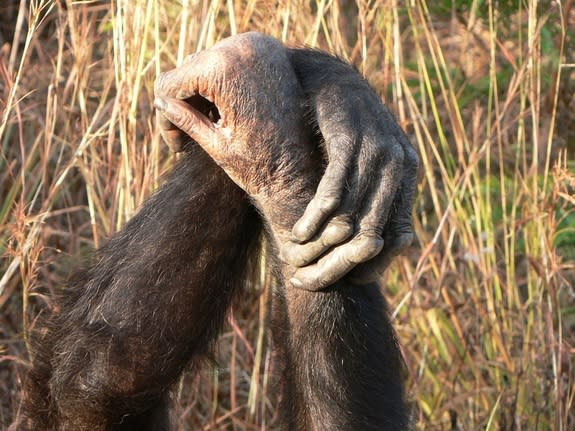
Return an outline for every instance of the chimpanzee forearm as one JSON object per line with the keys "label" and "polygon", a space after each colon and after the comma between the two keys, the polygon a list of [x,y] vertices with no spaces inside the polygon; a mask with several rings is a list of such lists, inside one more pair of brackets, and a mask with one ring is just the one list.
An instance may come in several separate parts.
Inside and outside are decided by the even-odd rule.
{"label": "chimpanzee forearm", "polygon": [[[225,40],[198,54],[181,67],[161,75],[156,84],[156,106],[161,113],[163,137],[178,143],[184,134],[198,142],[235,182],[248,193],[264,218],[268,238],[275,248],[275,272],[280,284],[274,295],[273,326],[275,346],[283,352],[284,366],[282,408],[288,431],[405,430],[407,421],[401,382],[401,358],[388,317],[382,292],[376,283],[357,285],[345,274],[356,264],[366,261],[381,250],[384,220],[376,220],[384,209],[386,218],[400,180],[404,158],[401,145],[393,139],[387,140],[386,127],[376,116],[382,102],[362,80],[358,106],[350,105],[353,95],[346,94],[347,83],[354,84],[361,78],[347,65],[340,89],[332,75],[326,83],[345,97],[342,104],[330,98],[330,90],[317,96],[304,90],[296,75],[291,54],[277,41],[264,35],[249,33]],[[359,147],[359,153],[353,156],[359,169],[349,169],[360,190],[350,201],[344,201],[344,209],[350,210],[357,204],[362,207],[357,218],[368,221],[367,225],[360,223],[356,233],[352,217],[343,236],[337,224],[333,228],[328,224],[315,236],[297,239],[305,252],[319,244],[326,254],[304,269],[313,273],[299,284],[292,280],[301,248],[284,247],[294,236],[293,228],[314,196],[323,170],[320,146],[303,114],[303,108],[311,103],[320,108],[316,121],[326,140],[328,158],[331,144]],[[203,104],[196,103],[198,94],[213,103],[219,111],[219,121],[212,121]],[[344,119],[343,133],[330,135],[329,123],[338,126],[338,118]],[[357,110],[366,116],[363,122],[351,122]],[[320,84],[327,69],[316,69]],[[323,55],[328,68],[336,59]],[[324,245],[341,244],[327,252]],[[319,207],[320,212],[334,209]],[[353,232],[358,235],[346,241]]]}
{"label": "chimpanzee forearm", "polygon": [[[320,292],[313,292],[287,287],[285,278],[274,296],[272,326],[274,345],[281,353],[284,363],[282,379],[285,390],[280,408],[287,429],[291,431],[347,431],[351,430],[374,431],[378,430],[403,431],[408,429],[407,411],[404,399],[402,376],[403,362],[387,312],[386,303],[380,286],[376,283],[356,285],[346,277]],[[302,200],[300,207],[302,212],[307,201]],[[277,271],[280,280],[282,271]]]}
{"label": "chimpanzee forearm", "polygon": [[167,392],[184,368],[206,351],[218,332],[233,295],[241,284],[260,230],[258,218],[245,195],[199,147],[195,146],[186,154],[161,188],[147,200],[137,214],[97,253],[95,262],[70,288],[58,314],[47,321],[47,332],[37,336],[33,367],[27,380],[27,397],[24,403],[25,429],[60,430],[160,430],[169,428]]}
{"label": "chimpanzee forearm", "polygon": [[[347,431],[351,430],[374,431],[379,430],[402,431],[407,429],[407,411],[404,399],[402,376],[403,362],[387,312],[387,308],[381,287],[377,283],[355,284],[350,277],[345,277],[317,293],[293,288],[288,279],[292,269],[277,257],[277,250],[275,254],[276,275],[280,282],[275,292],[272,316],[272,326],[274,345],[281,353],[284,363],[282,380],[285,390],[280,408],[286,429],[290,431]],[[265,220],[269,239],[277,245],[277,238],[289,236],[290,228],[303,213],[315,190],[312,186],[322,171],[317,168],[304,173],[308,178],[308,189],[283,194],[283,210],[280,214],[273,208],[264,207],[262,213],[269,215]]]}
{"label": "chimpanzee forearm", "polygon": [[[187,136],[202,146],[210,156],[194,145],[161,189],[148,200],[136,216],[97,253],[95,263],[74,283],[56,316],[49,318],[44,332],[38,336],[24,404],[27,429],[60,430],[168,430],[167,393],[185,366],[206,351],[217,333],[234,292],[241,283],[260,229],[260,219],[248,201],[247,194],[265,221],[267,237],[274,246],[275,272],[280,282],[273,305],[274,341],[285,357],[283,411],[289,431],[405,430],[406,416],[401,383],[401,358],[386,311],[384,298],[377,284],[356,285],[348,274],[355,265],[375,257],[385,242],[404,244],[402,226],[411,222],[401,211],[399,219],[388,221],[391,206],[411,209],[414,161],[388,117],[380,117],[382,103],[368,86],[348,66],[336,65],[343,74],[323,74],[336,59],[323,55],[316,57],[328,67],[313,70],[310,82],[302,78],[303,63],[275,39],[252,32],[227,39],[198,54],[181,67],[160,76],[156,84],[156,107],[161,111],[160,126],[165,140],[179,144]],[[313,125],[323,134],[328,162],[324,177],[321,145],[303,114],[306,105],[314,111]],[[382,233],[389,224],[400,236]],[[394,197],[396,190],[405,189],[400,200]],[[350,197],[340,195],[351,184]],[[326,91],[314,92],[316,83]],[[360,91],[347,92],[348,85]],[[363,119],[355,121],[358,111]]]}

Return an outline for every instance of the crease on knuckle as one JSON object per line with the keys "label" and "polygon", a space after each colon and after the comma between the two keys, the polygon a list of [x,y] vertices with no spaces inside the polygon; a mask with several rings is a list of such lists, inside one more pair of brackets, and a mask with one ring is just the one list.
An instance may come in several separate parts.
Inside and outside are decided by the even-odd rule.
{"label": "crease on knuckle", "polygon": [[[334,115],[332,107],[329,111],[324,113],[323,117],[327,116],[329,118],[323,118],[323,123],[329,123],[331,131],[328,129],[326,140],[326,144],[329,155],[335,155],[343,151],[348,154],[353,152],[353,149],[357,147],[360,144],[361,140],[357,133],[354,133],[352,124],[342,119],[339,123],[334,122],[333,115]],[[326,128],[327,124],[323,124],[324,128]],[[338,157],[333,159],[336,160],[340,158]]]}
{"label": "crease on knuckle", "polygon": [[354,223],[354,217],[350,214],[346,212],[341,212],[337,214],[332,218],[331,223],[335,223],[334,224],[343,226],[344,225],[348,226],[353,227]]}
{"label": "crease on knuckle", "polygon": [[[344,178],[348,169],[351,159],[350,157],[345,157],[337,153],[335,153],[329,158],[327,166],[323,177],[328,179],[332,182],[335,181],[339,181]],[[326,185],[330,183],[328,182]]]}
{"label": "crease on knuckle", "polygon": [[168,81],[169,81],[168,76],[168,72],[163,72],[158,75],[158,76],[155,81],[154,86],[154,95],[157,96],[166,95],[166,93],[165,88]]}
{"label": "crease on knuckle", "polygon": [[335,220],[330,221],[324,232],[324,235],[322,235],[322,240],[323,244],[328,246],[336,244],[350,237],[353,233],[353,224],[337,220],[333,219]]}
{"label": "crease on knuckle", "polygon": [[174,119],[181,130],[187,133],[188,133],[193,130],[194,123],[193,119],[189,116],[180,112],[174,114]]}
{"label": "crease on knuckle", "polygon": [[391,145],[388,146],[386,154],[386,161],[391,162],[399,166],[403,165],[406,153],[402,145],[394,138],[392,141]]}
{"label": "crease on knuckle", "polygon": [[318,211],[323,214],[328,214],[332,212],[337,209],[340,204],[341,200],[339,196],[333,194],[328,192],[319,196],[316,201],[315,207]]}
{"label": "crease on knuckle", "polygon": [[308,245],[295,245],[295,244],[284,248],[281,253],[282,260],[295,267],[301,268],[309,264],[315,255],[315,253],[317,246],[313,247]]}
{"label": "crease on knuckle", "polygon": [[356,237],[355,249],[359,250],[356,254],[358,258],[362,262],[371,258],[375,256],[382,250],[384,241],[381,235],[377,230],[373,229],[368,229],[366,230],[360,231]]}
{"label": "crease on knuckle", "polygon": [[388,225],[391,229],[384,229],[397,237],[401,235],[408,234],[413,234],[412,216],[409,208],[403,207],[398,210],[392,222]]}

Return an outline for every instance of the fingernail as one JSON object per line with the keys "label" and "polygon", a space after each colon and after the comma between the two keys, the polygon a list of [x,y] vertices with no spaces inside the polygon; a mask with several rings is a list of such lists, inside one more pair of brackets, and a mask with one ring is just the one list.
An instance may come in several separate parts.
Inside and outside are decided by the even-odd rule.
{"label": "fingernail", "polygon": [[303,287],[303,284],[299,279],[295,278],[291,278],[290,280],[290,284],[294,287],[300,289]]}
{"label": "fingernail", "polygon": [[161,97],[156,97],[154,101],[154,107],[159,110],[161,111],[165,111],[167,108],[167,104],[165,100]]}
{"label": "fingernail", "polygon": [[292,242],[300,244],[305,242],[310,239],[309,238],[309,233],[308,235],[309,228],[305,226],[300,222],[297,222],[292,229],[290,241]]}

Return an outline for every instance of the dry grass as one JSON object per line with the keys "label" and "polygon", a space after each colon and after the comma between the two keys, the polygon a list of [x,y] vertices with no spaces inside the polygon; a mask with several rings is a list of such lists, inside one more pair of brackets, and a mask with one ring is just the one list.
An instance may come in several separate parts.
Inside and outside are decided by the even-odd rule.
{"label": "dry grass", "polygon": [[[414,421],[420,429],[572,430],[575,426],[575,94],[575,13],[572,1],[547,3],[526,0],[510,11],[494,8],[494,1],[455,2],[466,10],[452,15],[423,0],[405,3],[392,0],[332,0],[302,1],[128,0],[71,2],[40,0],[21,2],[5,0],[0,7],[0,37],[5,42],[0,54],[0,425],[9,423],[18,409],[19,384],[27,357],[26,338],[39,309],[51,305],[49,293],[64,283],[70,267],[124,224],[173,163],[154,128],[151,87],[158,72],[181,62],[185,56],[231,34],[257,29],[292,44],[321,46],[353,62],[391,106],[422,155],[423,175],[416,211],[419,243],[387,273],[387,291],[409,372],[409,394],[414,406]],[[265,334],[266,289],[257,286],[238,304],[218,345],[217,365],[208,366],[197,376],[186,376],[176,392],[180,429],[269,429],[276,415],[276,397],[272,383],[275,365]]]}

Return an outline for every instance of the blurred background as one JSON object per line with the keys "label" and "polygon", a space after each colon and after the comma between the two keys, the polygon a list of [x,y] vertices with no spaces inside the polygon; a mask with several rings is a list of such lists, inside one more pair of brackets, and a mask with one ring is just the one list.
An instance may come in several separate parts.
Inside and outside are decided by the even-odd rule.
{"label": "blurred background", "polygon": [[[155,130],[152,87],[158,73],[181,63],[186,55],[210,46],[223,37],[246,31],[261,31],[292,45],[321,47],[349,61],[367,78],[395,114],[421,155],[422,171],[414,223],[419,240],[385,273],[385,291],[406,362],[408,395],[417,430],[574,430],[575,424],[575,12],[574,1],[399,0],[117,0],[111,1],[1,0],[0,13],[0,428],[5,427],[18,415],[20,382],[29,356],[27,341],[38,313],[52,310],[51,293],[67,282],[71,270],[126,222],[175,162]],[[214,357],[197,375],[184,375],[174,394],[178,430],[269,430],[276,424],[278,399],[272,383],[279,367],[266,332],[270,279],[262,268],[230,315]]]}

